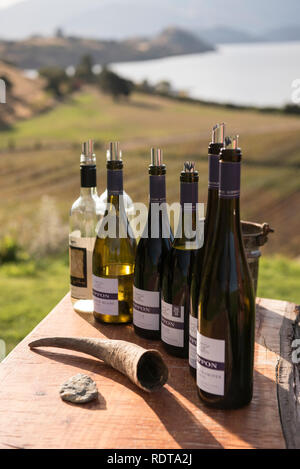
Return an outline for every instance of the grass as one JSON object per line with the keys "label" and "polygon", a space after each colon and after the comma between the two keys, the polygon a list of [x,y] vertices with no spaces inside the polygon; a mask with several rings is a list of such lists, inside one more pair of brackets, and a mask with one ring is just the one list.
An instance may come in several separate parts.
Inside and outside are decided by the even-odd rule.
{"label": "grass", "polygon": [[300,282],[300,262],[296,260],[292,260],[279,256],[275,256],[273,257],[262,257],[260,263],[260,267],[258,287],[258,296],[266,298],[285,300],[293,302],[300,305],[300,290],[299,286]]}
{"label": "grass", "polygon": [[37,324],[55,305],[67,292],[69,288],[68,266],[65,258],[49,258],[37,263],[32,261],[17,263],[8,263],[0,267],[0,281],[2,293],[0,297],[0,338],[6,342],[7,353],[34,328]]}

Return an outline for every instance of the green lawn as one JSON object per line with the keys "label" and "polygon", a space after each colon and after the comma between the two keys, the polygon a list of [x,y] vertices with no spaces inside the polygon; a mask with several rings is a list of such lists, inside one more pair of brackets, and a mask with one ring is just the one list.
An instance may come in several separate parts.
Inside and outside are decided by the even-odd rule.
{"label": "green lawn", "polygon": [[[8,352],[27,334],[32,330],[35,326],[55,305],[65,294],[69,289],[68,266],[66,258],[50,258],[37,264],[33,262],[16,263],[10,263],[0,267],[0,280],[2,291],[6,291],[0,298],[0,338],[6,342]],[[300,271],[300,262],[281,257],[261,257],[258,294],[262,297],[286,300],[300,304],[300,291],[299,287]]]}
{"label": "green lawn", "polygon": [[258,287],[258,296],[268,298],[287,300],[300,305],[300,261],[296,260],[292,260],[279,256],[261,258],[260,267]]}
{"label": "green lawn", "polygon": [[68,265],[66,259],[58,259],[48,258],[37,264],[31,261],[22,263],[8,263],[0,267],[0,281],[2,293],[0,297],[0,338],[6,342],[7,352],[8,352],[33,329],[36,325],[55,305],[67,292],[69,288]]}

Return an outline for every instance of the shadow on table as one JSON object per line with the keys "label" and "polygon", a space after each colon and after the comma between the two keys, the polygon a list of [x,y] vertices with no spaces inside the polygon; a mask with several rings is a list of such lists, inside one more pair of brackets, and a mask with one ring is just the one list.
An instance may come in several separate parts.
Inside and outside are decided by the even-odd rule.
{"label": "shadow on table", "polygon": [[[128,378],[97,359],[87,358],[80,356],[34,349],[34,352],[55,361],[106,377],[126,387],[143,398],[145,402],[156,414],[164,426],[181,448],[222,448],[221,444],[212,435],[185,406],[182,405],[170,391],[166,388],[152,394],[144,392],[135,386]],[[99,403],[92,403],[83,404],[86,408],[96,410],[106,409]],[[199,439],[199,443],[195,443],[195,433]]]}

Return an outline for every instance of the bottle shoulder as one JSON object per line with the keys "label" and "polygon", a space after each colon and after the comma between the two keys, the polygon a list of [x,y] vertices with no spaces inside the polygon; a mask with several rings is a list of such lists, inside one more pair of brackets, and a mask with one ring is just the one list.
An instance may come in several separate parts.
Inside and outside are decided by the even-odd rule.
{"label": "bottle shoulder", "polygon": [[[132,199],[124,189],[123,192],[123,199],[124,205],[126,210],[131,209],[133,206],[133,201]],[[107,202],[107,189],[97,198],[99,199],[99,203],[105,206],[106,206]]]}
{"label": "bottle shoulder", "polygon": [[80,212],[82,213],[87,211],[91,212],[91,211],[96,213],[97,211],[97,196],[84,197],[80,196],[73,202],[70,212],[71,215],[76,212]]}

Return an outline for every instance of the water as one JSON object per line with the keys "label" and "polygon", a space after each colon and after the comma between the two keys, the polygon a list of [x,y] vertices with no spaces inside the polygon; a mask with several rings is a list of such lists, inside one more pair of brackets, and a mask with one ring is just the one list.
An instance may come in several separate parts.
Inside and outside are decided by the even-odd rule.
{"label": "water", "polygon": [[300,78],[300,42],[293,42],[289,43],[264,43],[229,45],[219,46],[217,51],[208,53],[173,57],[148,61],[114,64],[113,69],[118,73],[137,82],[147,79],[150,83],[154,84],[162,80],[168,80],[176,90],[182,90],[192,97],[215,102],[262,106],[274,106],[279,107],[291,102],[292,94],[292,83],[295,79]]}

